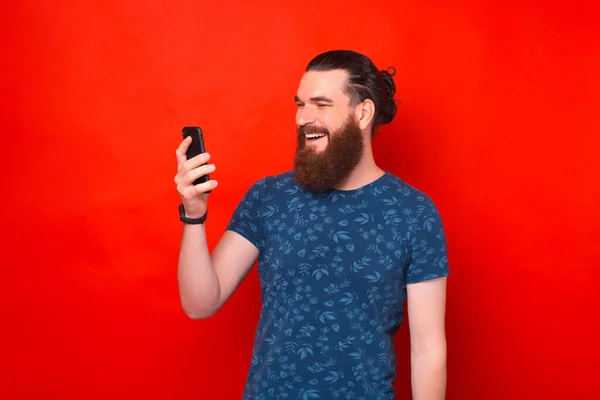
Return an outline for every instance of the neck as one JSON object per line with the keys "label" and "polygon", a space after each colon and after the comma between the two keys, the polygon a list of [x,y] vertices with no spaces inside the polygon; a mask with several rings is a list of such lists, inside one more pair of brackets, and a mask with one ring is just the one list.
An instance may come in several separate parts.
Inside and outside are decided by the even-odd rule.
{"label": "neck", "polygon": [[370,140],[366,140],[365,143],[363,156],[355,169],[335,188],[339,190],[354,190],[364,186],[380,178],[385,172],[375,163]]}

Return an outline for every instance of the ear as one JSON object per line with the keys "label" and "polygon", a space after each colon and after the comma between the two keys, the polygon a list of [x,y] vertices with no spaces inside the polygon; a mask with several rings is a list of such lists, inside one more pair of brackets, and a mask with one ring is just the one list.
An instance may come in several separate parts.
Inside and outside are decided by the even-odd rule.
{"label": "ear", "polygon": [[375,106],[372,100],[367,99],[357,106],[356,113],[356,117],[360,127],[362,131],[363,130],[367,129],[372,122],[374,118]]}

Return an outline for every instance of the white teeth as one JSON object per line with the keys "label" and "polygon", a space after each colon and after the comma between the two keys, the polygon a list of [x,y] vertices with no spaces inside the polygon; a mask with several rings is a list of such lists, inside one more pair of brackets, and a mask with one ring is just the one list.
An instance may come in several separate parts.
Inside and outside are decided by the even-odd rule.
{"label": "white teeth", "polygon": [[306,134],[306,137],[309,138],[316,138],[323,137],[326,135],[321,133],[317,133],[315,134]]}

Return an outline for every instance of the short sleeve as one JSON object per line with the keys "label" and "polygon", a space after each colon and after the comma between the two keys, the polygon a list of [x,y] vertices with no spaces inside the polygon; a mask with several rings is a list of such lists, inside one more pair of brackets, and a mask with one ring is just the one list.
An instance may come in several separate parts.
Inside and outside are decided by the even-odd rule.
{"label": "short sleeve", "polygon": [[265,180],[263,179],[253,184],[238,204],[227,226],[227,230],[235,232],[249,240],[255,247],[260,248],[263,241],[263,228],[261,222],[261,199],[264,195],[263,193],[265,186]]}
{"label": "short sleeve", "polygon": [[411,220],[410,233],[410,258],[407,275],[407,284],[415,283],[436,278],[448,276],[449,272],[445,231],[441,217],[435,204],[427,196],[418,196],[417,203],[412,211],[413,217]]}

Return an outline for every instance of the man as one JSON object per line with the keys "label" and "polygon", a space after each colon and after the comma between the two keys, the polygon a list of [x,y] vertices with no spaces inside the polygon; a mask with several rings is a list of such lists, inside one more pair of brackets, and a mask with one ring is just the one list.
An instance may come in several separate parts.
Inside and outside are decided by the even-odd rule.
{"label": "man", "polygon": [[445,302],[448,270],[445,237],[440,215],[429,197],[378,166],[373,157],[371,142],[378,126],[392,122],[396,112],[395,85],[389,71],[379,71],[366,56],[350,51],[329,51],[314,58],[305,70],[296,95],[298,144],[293,170],[258,180],[240,202],[222,238],[210,255],[207,247],[204,225],[207,207],[207,191],[215,189],[217,182],[211,181],[193,187],[192,182],[198,177],[214,171],[214,164],[201,165],[209,160],[208,153],[187,161],[184,156],[190,141],[184,140],[177,150],[179,169],[175,181],[182,200],[183,235],[179,263],[179,282],[183,309],[190,318],[205,318],[214,314],[227,300],[257,260],[263,300],[251,363],[243,399],[396,399],[392,384],[396,374],[396,357],[392,338],[403,319],[404,301],[408,301],[413,399],[444,399],[446,382]]}

